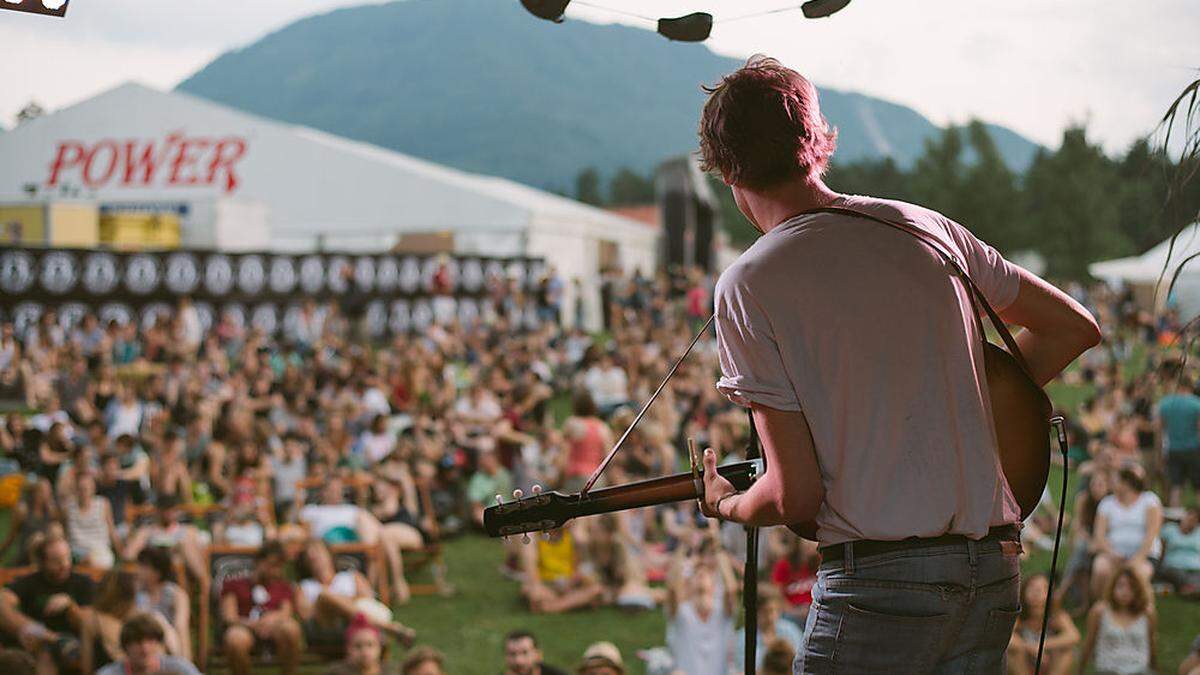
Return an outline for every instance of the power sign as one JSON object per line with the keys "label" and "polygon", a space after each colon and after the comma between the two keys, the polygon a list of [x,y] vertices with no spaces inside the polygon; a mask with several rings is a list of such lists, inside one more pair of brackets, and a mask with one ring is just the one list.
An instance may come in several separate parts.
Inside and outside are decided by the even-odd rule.
{"label": "power sign", "polygon": [[115,186],[124,187],[194,187],[199,186],[216,187],[227,193],[235,191],[239,184],[237,165],[247,151],[247,140],[238,136],[215,137],[190,136],[177,131],[161,139],[103,139],[93,142],[59,140],[48,168],[47,187],[54,187],[64,183],[79,185],[92,189]]}

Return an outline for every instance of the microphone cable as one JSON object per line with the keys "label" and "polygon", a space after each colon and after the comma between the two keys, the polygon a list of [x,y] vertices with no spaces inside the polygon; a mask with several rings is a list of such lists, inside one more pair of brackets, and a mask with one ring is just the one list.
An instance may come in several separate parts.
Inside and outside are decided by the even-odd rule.
{"label": "microphone cable", "polygon": [[1068,486],[1068,448],[1065,421],[1062,415],[1055,415],[1050,421],[1056,432],[1059,448],[1063,462],[1062,477],[1058,516],[1050,570],[1048,576],[1048,587],[1034,671],[1035,675],[1040,675],[1041,666],[1048,625],[1050,619],[1056,572],[1056,568],[1066,503],[1066,497]]}

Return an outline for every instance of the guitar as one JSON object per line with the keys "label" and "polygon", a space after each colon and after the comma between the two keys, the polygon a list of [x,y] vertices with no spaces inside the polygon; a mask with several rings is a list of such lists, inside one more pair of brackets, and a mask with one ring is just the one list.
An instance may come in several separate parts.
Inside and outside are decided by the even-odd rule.
{"label": "guitar", "polygon": [[[701,498],[703,494],[702,469],[697,470],[610,487],[596,489],[584,496],[579,493],[569,494],[536,491],[528,497],[517,497],[513,502],[499,502],[485,509],[483,516],[485,530],[492,538],[558,529],[574,518]],[[761,469],[761,461],[743,461],[719,467],[717,472],[740,490],[748,489]]]}

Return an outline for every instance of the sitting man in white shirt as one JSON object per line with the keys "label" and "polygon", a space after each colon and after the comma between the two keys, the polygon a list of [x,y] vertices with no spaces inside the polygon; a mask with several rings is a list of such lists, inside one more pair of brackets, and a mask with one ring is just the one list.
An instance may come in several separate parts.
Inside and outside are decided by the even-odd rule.
{"label": "sitting man in white shirt", "polygon": [[367,510],[346,501],[342,481],[333,476],[322,489],[320,503],[307,505],[299,509],[298,520],[307,527],[312,536],[329,543],[361,542],[368,545],[380,545],[384,552],[388,570],[392,580],[393,598],[396,604],[407,604],[411,594],[403,572],[402,550],[418,549],[423,545],[419,531],[404,523],[383,524]]}

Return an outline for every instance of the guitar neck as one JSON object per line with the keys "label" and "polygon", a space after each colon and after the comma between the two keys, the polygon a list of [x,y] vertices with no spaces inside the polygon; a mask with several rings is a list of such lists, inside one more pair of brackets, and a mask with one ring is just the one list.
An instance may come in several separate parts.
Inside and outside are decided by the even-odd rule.
{"label": "guitar neck", "polygon": [[[697,491],[695,481],[691,471],[612,487],[595,489],[582,498],[579,494],[571,495],[573,517],[587,516],[684,501],[698,498],[702,495]],[[760,461],[745,461],[718,467],[718,473],[732,483],[739,491],[749,488],[760,467]]]}

